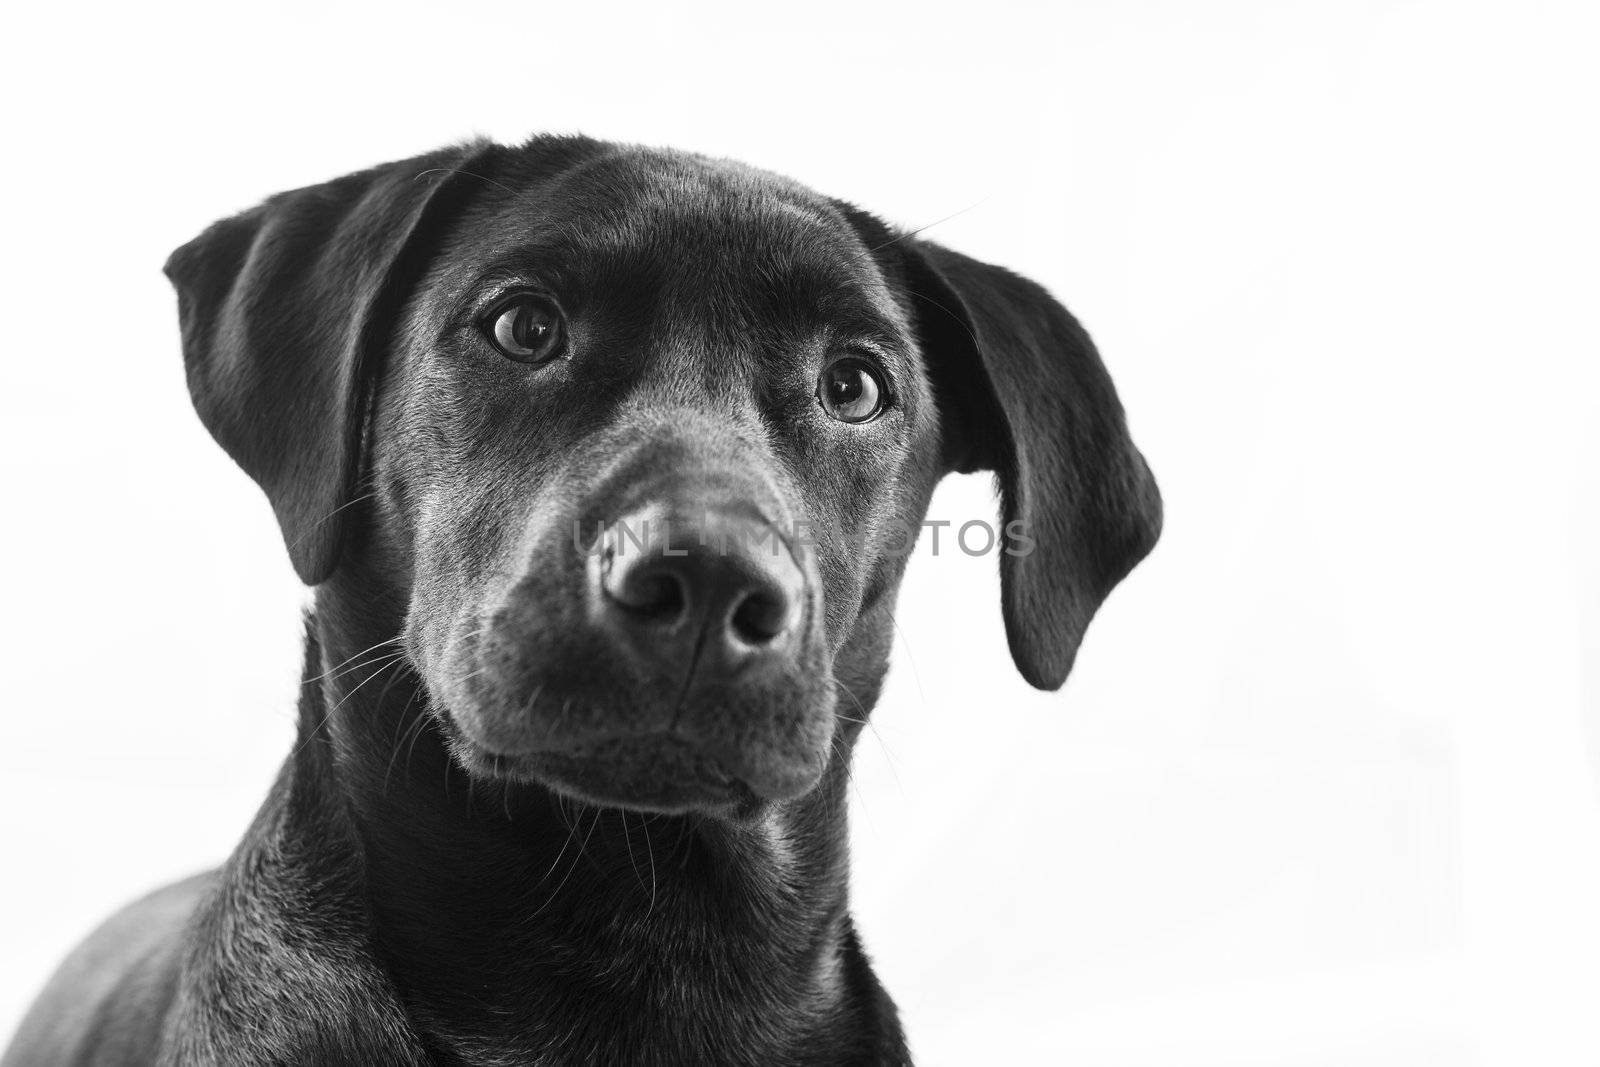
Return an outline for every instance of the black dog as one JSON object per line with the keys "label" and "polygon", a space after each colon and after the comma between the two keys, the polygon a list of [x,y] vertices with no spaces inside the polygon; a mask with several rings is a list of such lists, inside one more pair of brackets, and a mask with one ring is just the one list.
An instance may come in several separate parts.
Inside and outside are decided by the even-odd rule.
{"label": "black dog", "polygon": [[317,591],[308,623],[297,743],[245,840],[221,869],[160,891],[115,916],[68,959],[25,1021],[4,1064],[905,1064],[909,1059],[893,1005],[874,978],[847,911],[845,789],[849,753],[882,685],[906,547],[940,478],[950,471],[995,470],[1003,499],[1003,614],[1016,665],[1034,686],[1060,687],[1096,606],[1156,541],[1161,502],[1100,359],[1078,322],[1031,281],[887,228],[871,216],[769,173],[686,154],[549,136],[515,148],[475,143],[284,194],[211,228],[171,256],[189,384],[203,423],[270,498],[298,574]]}

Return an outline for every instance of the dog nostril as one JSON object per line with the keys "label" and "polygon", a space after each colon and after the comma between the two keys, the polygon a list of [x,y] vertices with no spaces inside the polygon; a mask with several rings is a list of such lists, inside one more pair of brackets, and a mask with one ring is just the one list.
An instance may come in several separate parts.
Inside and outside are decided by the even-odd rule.
{"label": "dog nostril", "polygon": [[616,603],[638,614],[655,620],[672,621],[681,616],[687,607],[687,599],[682,578],[672,571],[659,567],[641,566],[615,566],[613,560],[609,560],[604,582],[606,594]]}
{"label": "dog nostril", "polygon": [[788,627],[790,612],[789,602],[784,598],[764,592],[754,592],[747,595],[736,607],[731,617],[730,623],[733,634],[746,644],[755,645],[767,644],[782,634]]}
{"label": "dog nostril", "polygon": [[654,617],[671,618],[681,614],[686,605],[681,582],[677,577],[669,574],[638,575],[629,586],[629,596],[625,603],[634,610]]}

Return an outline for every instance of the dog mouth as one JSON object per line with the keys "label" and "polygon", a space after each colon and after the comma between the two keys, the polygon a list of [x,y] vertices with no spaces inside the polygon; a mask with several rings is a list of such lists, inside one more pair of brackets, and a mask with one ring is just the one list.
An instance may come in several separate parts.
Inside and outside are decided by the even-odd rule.
{"label": "dog mouth", "polygon": [[605,738],[558,750],[498,753],[471,737],[448,713],[439,715],[452,755],[469,773],[488,779],[541,786],[558,794],[593,806],[674,815],[696,812],[740,819],[752,817],[767,800],[711,753],[687,739],[665,732]]}

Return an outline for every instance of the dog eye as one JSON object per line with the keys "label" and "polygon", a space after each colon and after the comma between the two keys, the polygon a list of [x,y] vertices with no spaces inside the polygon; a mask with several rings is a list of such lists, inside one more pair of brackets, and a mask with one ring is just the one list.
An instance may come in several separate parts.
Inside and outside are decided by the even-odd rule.
{"label": "dog eye", "polygon": [[868,360],[854,356],[843,356],[834,360],[825,367],[818,378],[817,398],[822,409],[834,420],[849,423],[862,423],[872,420],[884,410],[887,390],[880,373]]}
{"label": "dog eye", "polygon": [[544,363],[559,354],[562,341],[562,319],[558,308],[549,300],[534,295],[521,295],[497,306],[485,320],[485,333],[491,342],[504,356],[515,361],[532,364]]}

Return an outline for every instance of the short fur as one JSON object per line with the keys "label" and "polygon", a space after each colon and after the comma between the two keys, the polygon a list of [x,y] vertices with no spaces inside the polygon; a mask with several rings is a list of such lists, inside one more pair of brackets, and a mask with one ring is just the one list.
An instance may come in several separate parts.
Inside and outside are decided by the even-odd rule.
{"label": "short fur", "polygon": [[[919,524],[937,480],[950,471],[995,470],[1011,539],[1001,556],[1005,623],[1018,668],[1036,687],[1060,687],[1097,605],[1156,542],[1161,502],[1094,346],[1072,315],[1033,282],[890,228],[860,210],[738,163],[577,138],[540,137],[518,147],[467,144],[285,194],[214,226],[172,255],[189,383],[202,421],[270,499],[298,574],[317,589],[307,628],[298,740],[254,823],[224,866],[134,903],[91,936],[50,980],[2,1063],[31,1064],[908,1064],[895,1008],[873,975],[848,913],[845,794],[849,755],[883,683],[905,547],[895,533]],[[748,670],[690,661],[599,622],[580,536],[643,502],[746,509],[777,528],[804,520],[816,542],[787,545],[805,583],[792,642]],[[567,355],[540,369],[502,359],[485,341],[481,315],[508,286],[550,294],[569,322]],[[862,426],[829,421],[811,395],[821,359],[861,345],[877,353],[894,385],[891,409]]]}

